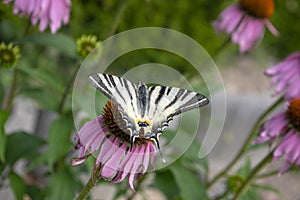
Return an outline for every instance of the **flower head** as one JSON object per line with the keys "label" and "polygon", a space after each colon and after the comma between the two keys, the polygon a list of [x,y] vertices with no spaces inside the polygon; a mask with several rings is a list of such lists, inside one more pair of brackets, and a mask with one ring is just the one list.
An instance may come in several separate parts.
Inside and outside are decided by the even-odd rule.
{"label": "flower head", "polygon": [[[49,24],[52,33],[55,33],[60,28],[62,24],[67,24],[69,21],[70,14],[71,0],[18,0],[14,0],[14,6],[13,13],[21,15],[19,16],[28,15],[31,19],[31,24],[36,25],[39,21],[39,30],[44,31]],[[2,2],[8,4],[13,0],[6,0]]]}
{"label": "flower head", "polygon": [[272,78],[272,80],[271,85],[275,87],[275,94],[282,94],[286,98],[284,99],[290,100],[295,98],[300,97],[300,52],[296,52],[287,57],[285,60],[272,67],[268,69],[263,73],[268,76]]}
{"label": "flower head", "polygon": [[237,4],[233,5],[224,10],[220,15],[218,19],[213,22],[213,26],[218,33],[223,32],[230,35],[232,43],[238,44],[240,48],[240,52],[246,52],[252,50],[254,46],[259,44],[262,39],[264,35],[265,27],[269,29],[273,35],[278,36],[278,31],[276,30],[268,19],[268,18],[272,16],[274,9],[274,4],[273,0],[242,0]]}
{"label": "flower head", "polygon": [[1,42],[0,45],[0,67],[7,68],[13,67],[16,64],[20,57],[20,50],[19,46],[15,46],[11,43],[10,42],[7,46],[4,42]]}
{"label": "flower head", "polygon": [[97,40],[97,37],[93,35],[87,35],[89,36],[83,35],[81,37],[76,40],[77,47],[77,51],[79,55],[83,58],[84,58],[92,52],[95,48],[101,44],[101,42]]}
{"label": "flower head", "polygon": [[113,110],[118,108],[110,101],[105,105],[104,114],[85,124],[78,133],[76,137],[77,143],[74,148],[79,149],[78,158],[73,159],[72,165],[77,165],[83,163],[87,158],[93,154],[95,154],[96,160],[94,170],[99,170],[98,172],[99,176],[94,178],[102,178],[112,183],[122,182],[129,175],[129,184],[132,190],[134,190],[134,179],[143,175],[148,169],[150,164],[153,167],[155,151],[156,151],[155,146],[151,140],[141,139],[136,139],[132,147],[130,146],[129,135],[123,132],[121,128],[122,124],[117,124],[120,121],[121,113],[117,113],[117,116],[113,116]]}
{"label": "flower head", "polygon": [[285,156],[286,163],[278,173],[281,174],[288,170],[292,165],[297,165],[300,169],[300,98],[292,100],[289,104],[288,108],[284,111],[272,117],[263,124],[260,131],[259,137],[253,143],[259,143],[264,142],[270,140],[271,144],[277,139],[279,140],[276,146],[273,154],[274,160],[278,159],[280,157]]}

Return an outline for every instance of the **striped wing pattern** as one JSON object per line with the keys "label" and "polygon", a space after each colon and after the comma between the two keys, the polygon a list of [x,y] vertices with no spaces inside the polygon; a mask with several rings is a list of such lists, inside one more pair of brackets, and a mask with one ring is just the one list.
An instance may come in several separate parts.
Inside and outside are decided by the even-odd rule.
{"label": "striped wing pattern", "polygon": [[147,114],[151,119],[155,119],[154,122],[155,126],[162,126],[161,129],[168,125],[168,123],[174,118],[172,117],[181,113],[189,110],[207,105],[209,101],[206,97],[198,93],[183,89],[174,87],[160,86],[153,86],[149,88],[148,99],[148,110]]}
{"label": "striped wing pattern", "polygon": [[132,137],[139,137],[139,125],[136,123],[137,119],[151,120],[151,125],[145,129],[149,132],[148,137],[154,137],[157,142],[157,137],[174,117],[176,115],[189,110],[207,105],[209,101],[206,97],[198,93],[183,89],[174,87],[162,86],[152,86],[148,88],[145,84],[141,83],[135,84],[125,79],[115,76],[107,74],[99,74],[101,73],[89,75],[89,79],[94,87],[114,102],[119,105],[121,111],[127,119],[128,128]]}

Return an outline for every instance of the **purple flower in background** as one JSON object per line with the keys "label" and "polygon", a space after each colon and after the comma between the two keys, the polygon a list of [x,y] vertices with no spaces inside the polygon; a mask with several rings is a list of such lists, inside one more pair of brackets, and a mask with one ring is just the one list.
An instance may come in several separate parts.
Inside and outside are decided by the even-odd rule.
{"label": "purple flower in background", "polygon": [[291,100],[300,97],[300,52],[296,52],[287,57],[286,59],[274,66],[268,69],[264,72],[265,74],[266,75],[272,78],[271,85],[275,87],[275,94],[283,94],[284,98],[288,100]]}
{"label": "purple flower in background", "polygon": [[[19,16],[28,15],[31,19],[31,24],[36,25],[39,21],[39,30],[44,31],[47,27],[49,25],[52,33],[55,33],[63,24],[67,24],[69,22],[70,14],[71,0],[15,0],[14,3],[13,13],[21,15]],[[2,3],[7,4],[13,1],[12,0],[4,0]]]}
{"label": "purple flower in background", "polygon": [[266,121],[263,125],[260,130],[259,136],[254,142],[255,144],[260,143],[267,141],[270,141],[271,145],[277,138],[279,141],[275,148],[273,155],[273,159],[276,160],[280,157],[285,156],[286,163],[279,172],[279,176],[280,175],[287,171],[292,165],[297,165],[300,169],[300,98],[292,100],[289,104],[288,109],[272,117]]}
{"label": "purple flower in background", "polygon": [[99,176],[93,179],[102,178],[112,183],[117,183],[122,181],[129,175],[129,184],[132,190],[134,190],[134,179],[142,176],[148,169],[150,164],[154,168],[154,159],[156,148],[151,140],[136,140],[131,148],[129,144],[129,135],[123,132],[119,129],[117,124],[111,113],[112,104],[110,101],[105,107],[103,116],[99,116],[95,119],[85,124],[78,133],[76,137],[77,143],[74,149],[79,149],[78,157],[72,160],[72,165],[77,165],[83,163],[87,158],[93,154],[96,158],[94,169],[94,173],[97,169]]}
{"label": "purple flower in background", "polygon": [[233,5],[224,10],[219,16],[218,19],[213,22],[213,25],[217,33],[224,32],[230,36],[233,44],[238,44],[241,52],[246,52],[252,50],[262,39],[264,35],[265,27],[267,27],[273,35],[277,36],[279,33],[267,18],[271,17],[274,11],[274,5],[273,0],[249,1],[245,0],[241,0],[238,4]]}

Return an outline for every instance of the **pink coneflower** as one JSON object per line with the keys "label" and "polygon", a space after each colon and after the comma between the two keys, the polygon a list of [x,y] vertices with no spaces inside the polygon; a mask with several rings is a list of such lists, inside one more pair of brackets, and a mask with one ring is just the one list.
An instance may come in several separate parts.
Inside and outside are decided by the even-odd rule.
{"label": "pink coneflower", "polygon": [[268,69],[264,72],[267,76],[271,77],[272,79],[271,85],[275,87],[275,94],[282,94],[286,98],[284,99],[290,100],[295,98],[300,97],[300,52],[296,52],[287,57],[285,60],[272,67]]}
{"label": "pink coneflower", "polygon": [[289,104],[288,109],[274,116],[265,122],[260,131],[259,137],[253,143],[260,143],[269,140],[272,145],[275,140],[279,140],[276,146],[273,154],[274,160],[278,159],[280,157],[285,156],[286,163],[278,173],[281,174],[288,170],[292,165],[297,165],[300,169],[300,98],[292,100]]}
{"label": "pink coneflower", "polygon": [[265,27],[267,27],[273,35],[277,36],[279,34],[278,32],[268,19],[271,17],[274,11],[274,4],[273,0],[240,0],[238,4],[233,5],[229,7],[220,14],[217,20],[213,22],[213,26],[218,33],[223,32],[230,35],[232,43],[238,44],[240,48],[240,52],[246,52],[252,50],[254,46],[259,44],[262,39],[264,35]]}
{"label": "pink coneflower", "polygon": [[83,163],[87,158],[93,154],[95,154],[96,160],[94,170],[98,170],[99,177],[92,177],[95,178],[102,178],[112,183],[122,182],[129,174],[129,184],[132,190],[134,190],[134,179],[142,176],[148,169],[150,164],[153,168],[154,162],[154,157],[156,149],[151,140],[143,139],[136,139],[132,147],[130,143],[129,135],[123,132],[119,127],[120,126],[119,122],[121,115],[120,113],[116,113],[117,107],[109,100],[104,109],[104,114],[85,124],[78,133],[76,137],[77,143],[75,148],[79,149],[78,158],[73,159],[72,165],[77,165]]}
{"label": "pink coneflower", "polygon": [[[52,33],[54,33],[60,28],[62,24],[66,24],[69,22],[70,14],[71,0],[14,0],[14,6],[13,13],[21,15],[19,16],[28,15],[31,19],[31,24],[36,25],[39,21],[39,30],[44,31],[49,24]],[[3,3],[7,4],[13,1],[11,0],[4,0]]]}

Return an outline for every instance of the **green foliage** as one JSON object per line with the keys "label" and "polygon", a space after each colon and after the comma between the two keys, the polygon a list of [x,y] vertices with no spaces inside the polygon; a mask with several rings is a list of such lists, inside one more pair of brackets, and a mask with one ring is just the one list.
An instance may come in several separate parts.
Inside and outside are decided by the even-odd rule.
{"label": "green foliage", "polygon": [[7,137],[5,133],[4,126],[7,119],[9,115],[10,114],[6,111],[2,110],[0,110],[0,161],[3,162],[5,161],[5,155],[7,143]]}
{"label": "green foliage", "polygon": [[14,192],[15,196],[16,199],[19,200],[23,200],[24,196],[26,192],[26,185],[22,178],[20,176],[13,172],[11,172],[9,176],[10,184]]}
{"label": "green foliage", "polygon": [[46,71],[42,68],[35,68],[27,66],[21,65],[19,65],[18,68],[21,71],[32,78],[35,79],[41,83],[47,88],[49,88],[49,90],[51,90],[55,92],[62,93],[64,89],[64,87],[63,85],[57,77],[53,76]]}
{"label": "green foliage", "polygon": [[181,195],[182,199],[189,200],[195,200],[202,199],[204,200],[209,198],[206,195],[206,187],[205,185],[200,179],[196,173],[189,170],[185,168],[182,162],[175,162],[170,168],[180,192],[180,197]]}
{"label": "green foliage", "polygon": [[73,39],[69,37],[69,36],[62,33],[53,34],[47,33],[43,32],[45,33],[37,33],[23,37],[15,41],[16,44],[24,44],[28,43],[41,45],[47,47],[53,47],[57,49],[62,53],[73,58],[77,57],[76,49],[76,45]]}
{"label": "green foliage", "polygon": [[22,158],[23,159],[32,159],[39,155],[39,148],[43,146],[46,142],[36,136],[25,132],[17,132],[7,136],[7,146],[6,153],[7,163],[11,165],[11,166],[17,161]]}
{"label": "green foliage", "polygon": [[157,188],[164,193],[165,196],[166,194],[167,199],[177,199],[180,197],[179,190],[179,189],[176,183],[173,175],[171,171],[172,170],[164,170],[162,171],[157,171],[155,174],[155,179],[153,183],[153,187]]}
{"label": "green foliage", "polygon": [[3,84],[0,82],[0,104],[1,106],[4,99],[4,96],[5,92]]}
{"label": "green foliage", "polygon": [[69,117],[64,116],[60,116],[59,118],[52,122],[52,123],[49,129],[48,148],[47,156],[49,165],[51,167],[53,167],[53,164],[60,159],[63,159],[66,155],[71,149],[72,148],[72,144],[70,140],[71,132],[73,129],[73,122],[71,118]]}
{"label": "green foliage", "polygon": [[71,173],[68,168],[66,168],[58,171],[51,175],[46,187],[46,193],[47,199],[51,200],[64,199],[74,199],[75,195],[75,190],[76,192],[79,188],[78,180],[74,179],[74,174]]}

